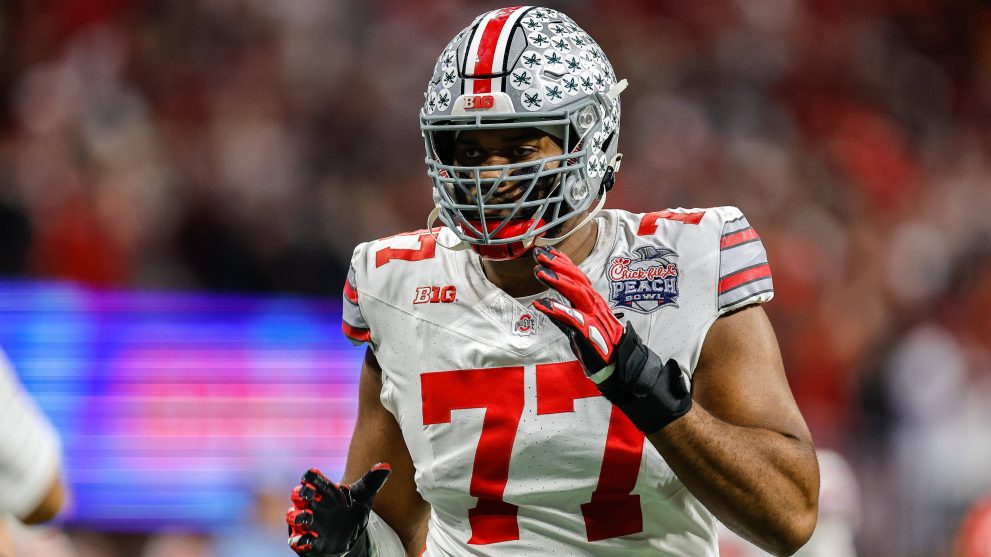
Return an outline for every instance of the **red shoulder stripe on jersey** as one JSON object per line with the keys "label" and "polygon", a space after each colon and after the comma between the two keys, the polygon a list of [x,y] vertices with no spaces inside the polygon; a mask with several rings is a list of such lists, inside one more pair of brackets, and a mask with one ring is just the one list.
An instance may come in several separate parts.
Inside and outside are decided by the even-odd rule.
{"label": "red shoulder stripe on jersey", "polygon": [[357,341],[366,342],[370,340],[370,329],[356,327],[349,325],[346,321],[342,321],[342,331],[347,337]]}
{"label": "red shoulder stripe on jersey", "polygon": [[344,294],[347,300],[356,305],[358,304],[358,293],[351,285],[348,281],[345,281],[344,286]]}
{"label": "red shoulder stripe on jersey", "polygon": [[753,228],[747,228],[734,232],[723,235],[720,241],[720,249],[723,250],[760,238]]}
{"label": "red shoulder stripe on jersey", "polygon": [[740,285],[762,279],[771,277],[770,266],[766,263],[762,263],[757,265],[747,268],[741,270],[722,278],[719,282],[718,287],[718,292],[720,295]]}
{"label": "red shoulder stripe on jersey", "polygon": [[[504,8],[498,11],[493,18],[488,21],[481,37],[477,53],[477,61],[474,67],[473,75],[492,75],[494,56],[504,25],[511,15],[521,7]],[[476,94],[491,93],[492,79],[475,79],[472,92]]]}
{"label": "red shoulder stripe on jersey", "polygon": [[657,230],[657,220],[663,219],[681,222],[685,224],[690,224],[697,225],[705,215],[705,211],[686,213],[680,213],[666,210],[646,214],[642,217],[638,231],[638,235],[642,236],[649,235],[653,235]]}

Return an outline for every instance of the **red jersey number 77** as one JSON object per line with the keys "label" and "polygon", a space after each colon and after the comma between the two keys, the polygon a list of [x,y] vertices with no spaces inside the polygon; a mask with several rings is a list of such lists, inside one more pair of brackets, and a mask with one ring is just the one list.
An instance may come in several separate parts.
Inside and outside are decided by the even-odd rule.
{"label": "red jersey number 77", "polygon": [[[421,375],[424,425],[450,423],[453,409],[486,408],[472,470],[470,494],[478,498],[477,505],[467,511],[472,533],[469,544],[483,545],[520,539],[516,506],[502,499],[509,480],[510,459],[524,405],[524,366],[433,372]],[[645,436],[614,406],[610,417],[602,466],[597,487],[589,500],[581,505],[588,541],[595,541],[638,533],[644,529],[639,495],[632,494],[639,472]],[[586,378],[578,361],[536,365],[537,387],[537,415],[573,412],[575,399],[602,396],[594,384]]]}

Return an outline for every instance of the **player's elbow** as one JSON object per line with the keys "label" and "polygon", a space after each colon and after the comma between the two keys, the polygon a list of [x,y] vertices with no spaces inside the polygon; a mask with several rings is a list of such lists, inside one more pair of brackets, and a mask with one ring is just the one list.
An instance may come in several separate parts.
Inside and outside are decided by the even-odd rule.
{"label": "player's elbow", "polygon": [[808,467],[802,468],[806,473],[797,476],[791,496],[782,501],[782,512],[777,517],[775,528],[774,542],[768,550],[773,554],[780,557],[785,557],[793,555],[809,541],[816,527],[818,518],[819,496],[820,483],[817,462],[812,458]]}
{"label": "player's elbow", "polygon": [[791,514],[783,524],[779,525],[778,532],[773,537],[774,541],[767,549],[774,555],[781,557],[791,556],[807,543],[814,531],[817,521],[817,504],[810,507]]}

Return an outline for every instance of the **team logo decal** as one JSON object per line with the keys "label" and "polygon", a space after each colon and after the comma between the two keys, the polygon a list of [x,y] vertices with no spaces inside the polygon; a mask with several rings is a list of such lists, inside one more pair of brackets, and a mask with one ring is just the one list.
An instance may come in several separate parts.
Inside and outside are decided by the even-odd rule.
{"label": "team logo decal", "polygon": [[527,336],[535,334],[536,330],[536,322],[534,316],[530,313],[523,313],[516,318],[513,330],[514,334],[518,336]]}
{"label": "team logo decal", "polygon": [[527,69],[533,70],[538,68],[543,62],[543,57],[540,53],[533,51],[525,51],[521,58],[521,64]]}
{"label": "team logo decal", "polygon": [[544,100],[542,91],[535,88],[531,88],[522,92],[522,103],[525,109],[529,111],[534,111],[538,110],[543,106]]}
{"label": "team logo decal", "polygon": [[676,261],[677,253],[670,249],[651,246],[643,246],[634,250],[634,257],[616,257],[611,260],[608,270],[610,282],[610,300],[615,308],[624,308],[641,313],[648,314],[670,304],[677,308],[679,270]]}
{"label": "team logo decal", "polygon": [[430,304],[441,303],[451,303],[457,301],[457,294],[456,287],[452,285],[444,286],[425,286],[416,288],[413,303],[417,304],[432,303]]}
{"label": "team logo decal", "polygon": [[510,77],[510,82],[513,87],[518,90],[526,89],[532,87],[534,80],[533,76],[530,71],[521,68],[513,71]]}
{"label": "team logo decal", "polygon": [[463,107],[464,110],[487,110],[494,107],[494,97],[490,94],[482,94],[480,95],[466,95],[462,97]]}

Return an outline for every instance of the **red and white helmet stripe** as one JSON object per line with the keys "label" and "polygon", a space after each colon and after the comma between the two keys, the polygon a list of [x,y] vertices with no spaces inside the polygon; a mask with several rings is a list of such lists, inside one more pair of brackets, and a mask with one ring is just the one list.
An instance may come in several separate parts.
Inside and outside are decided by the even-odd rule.
{"label": "red and white helmet stripe", "polygon": [[[468,47],[464,76],[485,76],[505,73],[509,70],[505,67],[505,53],[516,23],[531,7],[519,6],[496,10],[489,13],[482,19]],[[465,91],[476,94],[489,93],[502,90],[504,77],[493,78],[465,79]]]}

